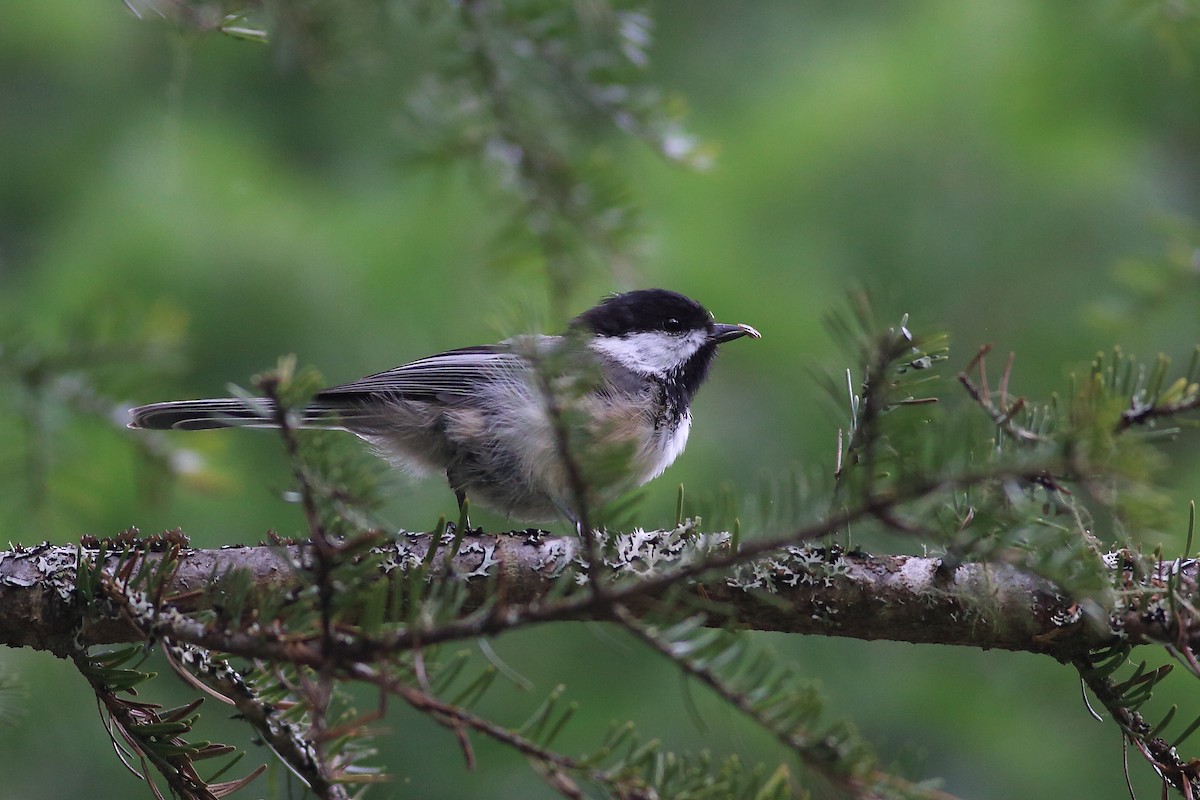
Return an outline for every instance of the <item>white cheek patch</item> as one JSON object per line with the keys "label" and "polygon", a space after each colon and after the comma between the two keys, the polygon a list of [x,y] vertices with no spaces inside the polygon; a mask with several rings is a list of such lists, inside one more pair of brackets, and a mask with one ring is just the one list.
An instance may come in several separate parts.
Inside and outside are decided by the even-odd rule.
{"label": "white cheek patch", "polygon": [[632,371],[649,375],[660,375],[681,365],[701,348],[707,340],[707,331],[696,330],[681,334],[674,334],[658,331],[632,333],[622,337],[597,336],[588,344],[591,348],[611,358]]}

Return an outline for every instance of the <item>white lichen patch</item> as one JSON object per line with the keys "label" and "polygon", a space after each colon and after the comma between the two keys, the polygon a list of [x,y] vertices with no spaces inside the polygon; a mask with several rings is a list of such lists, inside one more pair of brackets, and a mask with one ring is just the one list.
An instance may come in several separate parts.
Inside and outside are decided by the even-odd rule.
{"label": "white lichen patch", "polygon": [[612,546],[605,549],[605,563],[618,574],[632,576],[649,576],[657,574],[667,568],[677,568],[697,562],[710,555],[713,551],[727,548],[731,538],[729,533],[700,533],[697,529],[697,520],[687,519],[669,531],[648,531],[638,528],[628,533],[616,534],[612,539]]}
{"label": "white lichen patch", "polygon": [[492,567],[500,564],[501,562],[493,557],[496,549],[494,545],[488,545],[486,546],[480,545],[483,555],[480,563],[475,569],[463,576],[468,579],[476,577],[486,577]]}
{"label": "white lichen patch", "polygon": [[28,561],[37,573],[31,576],[21,575],[11,575],[5,578],[5,583],[12,586],[27,587],[37,584],[50,586],[62,601],[69,603],[74,600],[76,583],[76,568],[78,561],[78,552],[73,548],[51,545],[47,541],[27,550],[14,553],[9,557]]}
{"label": "white lichen patch", "polygon": [[540,555],[534,564],[534,569],[539,572],[546,572],[551,578],[558,578],[570,565],[575,556],[576,547],[569,545],[567,540],[560,538],[541,543],[539,550]]}
{"label": "white lichen patch", "polygon": [[831,557],[824,548],[791,546],[780,553],[735,566],[725,581],[731,587],[746,590],[764,590],[775,594],[782,585],[793,588],[804,586],[831,588],[840,579],[850,575],[851,564],[835,551]]}

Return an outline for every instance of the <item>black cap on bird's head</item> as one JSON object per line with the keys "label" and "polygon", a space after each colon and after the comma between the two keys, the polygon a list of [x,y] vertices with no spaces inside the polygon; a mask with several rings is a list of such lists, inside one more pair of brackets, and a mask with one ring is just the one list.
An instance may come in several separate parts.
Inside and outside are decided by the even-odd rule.
{"label": "black cap on bird's head", "polygon": [[686,330],[706,329],[712,322],[712,317],[702,305],[676,292],[660,289],[644,289],[609,296],[596,306],[581,314],[572,322],[572,327],[584,326],[596,334],[604,336],[622,336],[637,332],[663,331],[669,333],[677,333]]}
{"label": "black cap on bird's head", "polygon": [[576,317],[571,324],[572,329],[585,328],[600,336],[619,337],[641,332],[660,332],[675,334],[693,331],[707,331],[709,342],[718,343],[745,336],[759,338],[758,332],[750,326],[715,323],[711,314],[699,303],[679,293],[662,289],[643,289],[610,296],[594,307]]}

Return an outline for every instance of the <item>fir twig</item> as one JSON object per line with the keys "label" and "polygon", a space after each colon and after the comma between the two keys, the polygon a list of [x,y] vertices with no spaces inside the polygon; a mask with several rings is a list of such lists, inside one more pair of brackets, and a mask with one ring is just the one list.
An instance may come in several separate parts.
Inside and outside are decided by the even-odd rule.
{"label": "fir twig", "polygon": [[[1010,353],[1005,365],[999,396],[999,406],[993,401],[991,392],[988,386],[986,368],[986,356],[990,351],[990,345],[984,345],[978,352],[967,367],[958,373],[958,379],[971,397],[988,415],[999,429],[1019,443],[1024,444],[1043,443],[1050,441],[1045,437],[1018,424],[1015,419],[1025,408],[1025,401],[1022,397],[1011,403],[1008,402],[1008,390],[1014,355]],[[978,385],[969,377],[970,371],[977,367],[979,371],[980,381]]]}
{"label": "fir twig", "polygon": [[749,667],[755,697],[733,686],[708,664],[734,664],[741,669],[747,660],[742,652],[733,653],[730,644],[719,639],[700,644],[685,641],[688,634],[696,628],[689,627],[681,640],[644,623],[622,605],[612,608],[614,618],[641,642],[673,663],[686,674],[695,678],[744,715],[769,732],[783,745],[798,756],[807,767],[820,775],[848,797],[870,799],[879,798],[881,788],[896,789],[911,798],[920,797],[952,800],[952,796],[936,790],[920,788],[909,782],[879,770],[851,734],[828,731],[816,736],[806,729],[805,722],[816,714],[811,697],[788,686],[790,676],[777,673],[770,667]]}

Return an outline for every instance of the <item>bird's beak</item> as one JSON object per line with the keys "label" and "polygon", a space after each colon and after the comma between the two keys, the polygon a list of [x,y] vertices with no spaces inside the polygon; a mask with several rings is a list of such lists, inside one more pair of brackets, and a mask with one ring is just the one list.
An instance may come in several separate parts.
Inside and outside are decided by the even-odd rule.
{"label": "bird's beak", "polygon": [[748,325],[742,324],[732,324],[714,323],[712,332],[709,337],[709,342],[721,343],[747,336],[756,339],[761,338],[761,334],[754,328]]}

